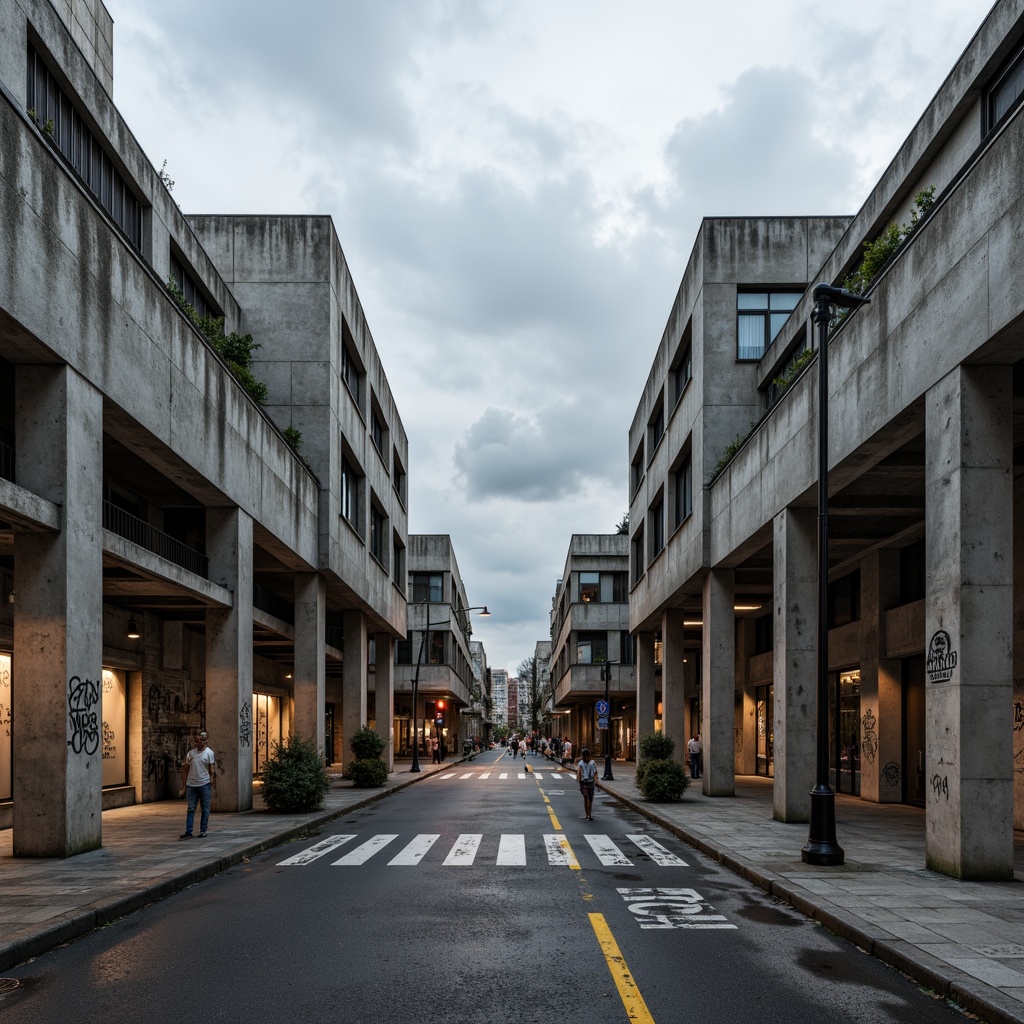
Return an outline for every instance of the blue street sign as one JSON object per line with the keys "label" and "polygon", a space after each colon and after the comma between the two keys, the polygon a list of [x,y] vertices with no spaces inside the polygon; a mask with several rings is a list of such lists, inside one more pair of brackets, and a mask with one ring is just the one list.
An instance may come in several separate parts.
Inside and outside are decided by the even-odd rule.
{"label": "blue street sign", "polygon": [[599,717],[607,717],[609,713],[610,709],[609,703],[604,700],[598,700],[595,705],[595,711]]}
{"label": "blue street sign", "polygon": [[598,722],[598,729],[607,729],[609,725],[609,719],[604,717],[599,717]]}

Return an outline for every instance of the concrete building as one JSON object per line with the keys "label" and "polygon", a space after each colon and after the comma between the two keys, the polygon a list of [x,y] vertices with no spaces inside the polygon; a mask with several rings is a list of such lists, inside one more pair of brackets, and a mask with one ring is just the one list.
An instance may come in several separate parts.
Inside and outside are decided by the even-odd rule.
{"label": "concrete building", "polygon": [[473,724],[477,730],[475,734],[485,746],[489,741],[493,723],[491,713],[491,673],[487,663],[486,653],[482,642],[472,640],[468,643],[474,681],[469,712],[479,720]]}
{"label": "concrete building", "polygon": [[534,659],[539,707],[538,714],[541,734],[547,736],[551,734],[552,727],[553,695],[551,683],[551,640],[542,640],[535,643]]}
{"label": "concrete building", "polygon": [[[421,755],[429,753],[434,736],[444,741],[448,753],[460,751],[463,740],[474,735],[480,726],[480,713],[470,714],[467,721],[466,712],[479,703],[469,646],[472,630],[471,610],[449,535],[414,535],[408,537],[408,637],[396,645],[394,676],[395,698],[394,725],[397,749],[405,754],[412,751],[414,730],[419,742]],[[418,695],[414,706],[413,699],[414,682]]]}
{"label": "concrete building", "polygon": [[1012,830],[1024,826],[1024,505],[1024,292],[1021,288],[1024,3],[999,0],[865,202],[853,218],[707,220],[703,222],[630,431],[631,627],[638,644],[637,717],[641,734],[657,722],[679,742],[698,720],[704,743],[704,794],[729,795],[737,772],[773,776],[775,818],[806,821],[815,773],[817,370],[810,284],[843,282],[860,264],[865,246],[898,224],[906,238],[865,289],[870,302],[833,326],[829,348],[830,657],[830,768],[833,787],[875,801],[925,805],[927,866],[963,878],[1012,878]]}
{"label": "concrete building", "polygon": [[491,678],[492,718],[495,726],[509,726],[508,708],[509,689],[509,679],[507,670],[501,669],[491,669]]}
{"label": "concrete building", "polygon": [[[251,806],[255,772],[275,741],[294,733],[313,738],[330,759],[345,761],[351,730],[376,719],[391,748],[392,646],[405,631],[406,439],[335,232],[329,218],[186,218],[112,103],[112,23],[101,1],[0,0],[0,237],[0,671],[0,796],[0,824],[13,825],[15,856],[67,856],[102,845],[102,808],[177,794],[179,766],[197,728],[206,727],[217,755],[214,809],[243,810]],[[267,384],[266,405],[253,396],[259,388],[217,348],[198,317],[222,317],[225,333],[250,334],[261,349],[252,373]],[[302,432],[301,457],[282,431],[291,426]]]}
{"label": "concrete building", "polygon": [[[613,757],[635,758],[636,734],[636,685],[633,641],[629,631],[630,612],[628,587],[629,539],[626,535],[573,534],[571,538],[564,568],[553,598],[551,620],[550,677],[553,692],[554,734],[571,739],[576,750],[587,745],[597,758],[606,756],[606,736],[610,739]],[[606,697],[606,672],[610,707],[609,730],[598,729],[595,704]]]}

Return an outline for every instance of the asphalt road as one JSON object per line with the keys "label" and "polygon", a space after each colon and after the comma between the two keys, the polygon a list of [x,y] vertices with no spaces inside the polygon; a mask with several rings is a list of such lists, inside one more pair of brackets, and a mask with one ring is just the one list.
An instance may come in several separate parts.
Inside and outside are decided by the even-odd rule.
{"label": "asphalt road", "polygon": [[492,751],[337,821],[316,836],[281,847],[16,969],[25,986],[0,1000],[0,1021],[30,1024],[125,1021],[178,1024],[191,1018],[204,1022],[350,1021],[436,1024],[493,1018],[518,1024],[764,1022],[964,1022],[964,1017],[901,976],[718,866],[598,791],[592,822],[582,820],[582,800],[571,775],[555,775],[541,758],[515,759]]}

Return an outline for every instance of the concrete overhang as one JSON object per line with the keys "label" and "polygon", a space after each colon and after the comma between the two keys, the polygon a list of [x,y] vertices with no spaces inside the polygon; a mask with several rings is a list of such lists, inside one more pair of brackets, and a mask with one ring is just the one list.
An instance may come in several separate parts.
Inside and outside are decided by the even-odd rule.
{"label": "concrete overhang", "polygon": [[4,478],[0,478],[0,518],[9,523],[16,532],[60,532],[62,525],[62,511],[61,506],[37,495]]}

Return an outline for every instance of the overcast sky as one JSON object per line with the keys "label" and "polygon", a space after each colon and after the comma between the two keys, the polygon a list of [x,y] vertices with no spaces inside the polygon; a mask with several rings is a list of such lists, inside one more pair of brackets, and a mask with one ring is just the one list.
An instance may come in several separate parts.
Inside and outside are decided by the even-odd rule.
{"label": "overcast sky", "polygon": [[493,617],[474,621],[492,667],[514,669],[549,632],[549,610],[572,533],[611,533],[628,507],[628,430],[702,216],[855,213],[988,12],[989,0],[865,0],[853,5],[751,0],[281,0],[105,0],[114,23],[115,100],[155,167],[166,161],[176,200],[187,213],[328,213],[332,215],[409,438],[410,533],[450,533],[471,604],[488,604]]}

